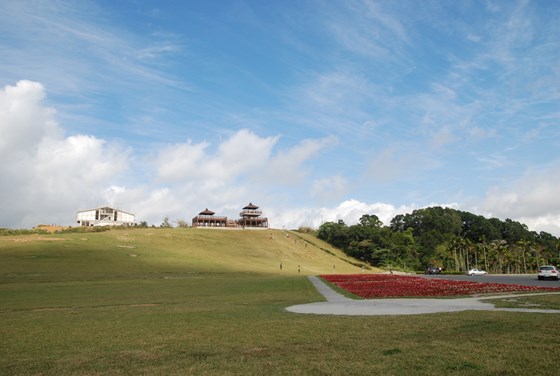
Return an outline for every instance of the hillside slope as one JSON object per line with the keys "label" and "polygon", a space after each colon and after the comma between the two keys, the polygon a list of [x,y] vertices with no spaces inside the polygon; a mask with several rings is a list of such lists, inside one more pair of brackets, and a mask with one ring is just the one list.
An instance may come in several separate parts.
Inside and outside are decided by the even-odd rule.
{"label": "hillside slope", "polygon": [[16,281],[66,280],[108,278],[127,278],[131,276],[146,278],[202,272],[243,272],[292,275],[296,274],[309,275],[332,273],[360,273],[358,262],[347,257],[340,251],[308,234],[274,230],[172,229],[151,228],[147,229],[114,230],[98,233],[70,233],[66,234],[11,236],[0,237],[0,280],[5,282]]}

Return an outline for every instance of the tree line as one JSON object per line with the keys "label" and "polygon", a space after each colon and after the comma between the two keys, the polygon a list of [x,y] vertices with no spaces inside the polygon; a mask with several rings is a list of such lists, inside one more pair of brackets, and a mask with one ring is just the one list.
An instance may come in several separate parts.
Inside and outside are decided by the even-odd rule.
{"label": "tree line", "polygon": [[546,232],[537,232],[528,230],[527,226],[510,219],[487,218],[467,212],[449,208],[432,207],[416,210],[409,214],[401,214],[394,217],[389,226],[385,226],[376,215],[367,214],[362,216],[357,224],[349,226],[342,221],[323,223],[318,230],[318,237],[343,250],[346,254],[375,266],[389,268],[401,268],[407,270],[422,270],[429,266],[439,267],[450,272],[464,272],[472,268],[480,268],[492,273],[531,273],[536,271],[540,265],[560,263],[560,239]]}

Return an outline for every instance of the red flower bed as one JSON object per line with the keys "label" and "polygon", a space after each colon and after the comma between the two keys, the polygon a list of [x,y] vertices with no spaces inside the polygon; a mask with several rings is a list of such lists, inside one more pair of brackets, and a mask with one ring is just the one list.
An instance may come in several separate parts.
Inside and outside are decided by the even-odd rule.
{"label": "red flower bed", "polygon": [[365,298],[384,297],[392,297],[441,296],[470,295],[489,293],[502,293],[528,291],[554,291],[560,290],[560,288],[528,286],[509,284],[488,283],[465,281],[459,281],[435,278],[427,278],[412,276],[393,275],[383,274],[358,274],[356,275],[323,275],[321,277],[341,288],[350,292],[355,295]]}

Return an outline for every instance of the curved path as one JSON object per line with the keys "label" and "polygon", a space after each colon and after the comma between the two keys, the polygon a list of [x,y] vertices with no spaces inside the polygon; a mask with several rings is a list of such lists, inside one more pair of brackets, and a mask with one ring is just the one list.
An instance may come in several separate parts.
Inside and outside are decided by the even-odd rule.
{"label": "curved path", "polygon": [[483,302],[483,300],[535,295],[556,294],[560,293],[538,293],[518,295],[513,294],[505,295],[473,298],[433,299],[417,299],[413,298],[399,299],[380,299],[358,300],[350,299],[336,292],[317,277],[309,275],[309,279],[317,289],[328,301],[297,305],[286,308],[288,312],[311,314],[348,315],[406,315],[473,310],[483,310],[517,312],[546,313],[560,313],[560,310],[513,308],[495,308],[493,304]]}

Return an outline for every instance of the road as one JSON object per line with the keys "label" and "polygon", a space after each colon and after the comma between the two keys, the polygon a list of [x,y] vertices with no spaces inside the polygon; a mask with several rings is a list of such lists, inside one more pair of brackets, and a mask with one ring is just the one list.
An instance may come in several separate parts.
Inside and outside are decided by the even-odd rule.
{"label": "road", "polygon": [[494,274],[479,276],[455,275],[425,275],[424,278],[432,278],[456,280],[496,283],[507,284],[513,284],[529,286],[550,287],[560,287],[560,282],[552,280],[538,280],[536,273],[535,274],[525,275],[510,275]]}

